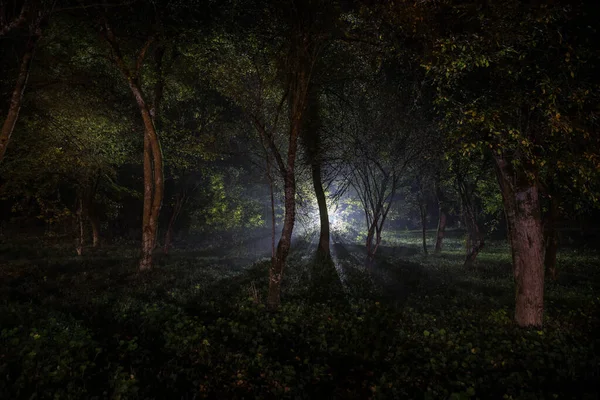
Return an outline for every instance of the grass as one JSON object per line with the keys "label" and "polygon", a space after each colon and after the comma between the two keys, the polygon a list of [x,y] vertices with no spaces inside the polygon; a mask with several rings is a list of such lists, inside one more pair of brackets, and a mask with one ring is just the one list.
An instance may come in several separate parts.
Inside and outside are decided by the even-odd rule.
{"label": "grass", "polygon": [[71,255],[72,250],[58,245],[40,247],[33,242],[0,246],[0,389],[0,398],[74,399],[219,398],[378,398],[532,398],[598,398],[599,362],[600,260],[595,252],[563,249],[559,257],[560,281],[547,283],[545,325],[542,331],[517,329],[511,319],[514,297],[507,244],[492,241],[481,254],[475,271],[462,268],[461,236],[451,232],[442,255],[422,255],[419,232],[396,232],[386,237],[375,270],[363,269],[363,246],[338,236],[332,245],[333,262],[313,258],[314,238],[297,239],[285,273],[282,310],[269,314],[264,306],[269,261],[246,244],[228,248],[197,248],[190,246],[159,258],[155,270],[139,276],[136,271],[136,251],[129,246],[107,247],[79,258]]}

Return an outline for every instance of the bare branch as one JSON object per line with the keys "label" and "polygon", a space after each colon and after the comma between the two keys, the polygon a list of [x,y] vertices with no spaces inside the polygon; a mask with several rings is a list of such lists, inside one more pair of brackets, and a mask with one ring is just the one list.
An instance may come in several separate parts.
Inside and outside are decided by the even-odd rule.
{"label": "bare branch", "polygon": [[24,24],[26,18],[26,14],[28,10],[27,6],[27,2],[25,2],[21,8],[20,14],[16,17],[9,23],[5,23],[4,16],[4,9],[0,10],[1,15],[2,19],[0,22],[0,37],[5,35],[12,30],[17,28]]}

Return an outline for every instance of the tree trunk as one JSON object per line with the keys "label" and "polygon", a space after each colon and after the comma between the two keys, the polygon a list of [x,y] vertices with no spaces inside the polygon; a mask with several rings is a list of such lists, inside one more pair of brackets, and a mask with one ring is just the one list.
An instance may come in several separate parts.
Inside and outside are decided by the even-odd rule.
{"label": "tree trunk", "polygon": [[427,244],[427,240],[426,236],[427,232],[427,213],[426,206],[421,200],[419,206],[421,224],[422,226],[422,244],[423,250],[426,255],[428,254]]}
{"label": "tree trunk", "polygon": [[81,256],[83,254],[84,238],[84,234],[83,211],[83,202],[81,198],[78,200],[78,204],[76,214],[76,218],[78,235],[76,243],[76,251],[78,256]]}
{"label": "tree trunk", "polygon": [[318,205],[320,218],[320,236],[318,248],[318,254],[323,257],[329,257],[330,253],[330,228],[328,212],[325,193],[323,189],[321,177],[321,164],[317,161],[311,164],[312,174],[312,178]]}
{"label": "tree trunk", "polygon": [[276,223],[275,209],[274,186],[271,164],[271,159],[265,146],[267,166],[267,176],[269,184],[270,205],[271,219],[271,258],[274,259],[276,254],[275,247]]}
{"label": "tree trunk", "polygon": [[[271,266],[269,274],[269,287],[267,303],[270,310],[278,310],[280,303],[281,284],[284,266],[291,246],[291,241],[295,219],[295,175],[292,164],[292,169],[287,171],[284,183],[284,197],[285,213],[281,237],[278,243],[274,258],[272,258]],[[295,150],[292,158],[295,160]]]}
{"label": "tree trunk", "polygon": [[180,213],[182,207],[185,200],[185,195],[180,192],[176,197],[175,203],[171,214],[165,234],[164,239],[163,250],[164,254],[168,254],[171,246],[173,236],[174,226],[177,219]]}
{"label": "tree trunk", "polygon": [[550,200],[550,209],[546,217],[544,225],[545,247],[545,256],[544,258],[546,273],[550,274],[552,280],[557,280],[558,275],[557,266],[557,254],[559,242],[558,231],[556,225],[559,214],[559,210],[558,199],[553,195]]}
{"label": "tree trunk", "polygon": [[142,101],[140,108],[145,127],[144,144],[144,196],[143,215],[142,238],[142,253],[139,268],[140,272],[152,268],[152,254],[155,247],[158,228],[158,220],[161,207],[164,189],[162,157],[162,153],[156,132],[150,114]]}
{"label": "tree trunk", "polygon": [[366,241],[366,245],[367,255],[365,261],[365,267],[370,268],[374,265],[375,255],[377,245],[373,243],[375,236],[375,221],[369,226]]}
{"label": "tree trunk", "polygon": [[[304,113],[309,86],[311,66],[300,48],[296,48],[299,52],[294,59],[296,70],[291,72],[293,77],[290,91],[291,95],[290,104],[291,116],[287,158],[287,165],[280,167],[284,179],[284,200],[285,212],[282,232],[275,255],[271,263],[267,304],[270,310],[278,310],[280,303],[281,284],[284,266],[291,246],[291,241],[295,220],[296,191],[295,166],[299,136],[301,132]],[[297,43],[296,46],[304,46],[304,43]],[[282,163],[280,158],[278,162]]]}
{"label": "tree trunk", "polygon": [[477,257],[479,253],[483,248],[485,243],[478,224],[472,207],[468,206],[464,213],[465,224],[468,230],[467,237],[467,255],[465,259],[464,266],[469,268],[474,266]]}
{"label": "tree trunk", "polygon": [[100,224],[98,219],[95,215],[91,215],[89,218],[92,231],[92,244],[94,248],[95,248],[99,247],[100,243]]}
{"label": "tree trunk", "polygon": [[[293,50],[290,54],[289,87],[290,122],[287,160],[285,164],[273,141],[273,136],[269,137],[269,144],[283,178],[284,184],[284,200],[285,212],[282,233],[269,271],[269,285],[267,301],[268,308],[273,311],[278,309],[280,305],[281,286],[284,266],[289,253],[295,220],[296,191],[295,166],[298,144],[298,139],[301,133],[309,88],[311,71],[314,64],[314,58],[316,53],[312,53],[311,44],[311,39],[308,32],[303,32],[294,38]],[[282,103],[286,99],[285,95],[282,99]]]}
{"label": "tree trunk", "polygon": [[515,320],[518,325],[524,327],[541,327],[543,322],[544,270],[544,248],[538,188],[535,182],[529,179],[523,167],[513,167],[511,160],[495,155],[496,170],[502,193],[505,210],[509,227],[509,234],[512,250],[514,277],[516,286],[515,313]]}
{"label": "tree trunk", "polygon": [[436,236],[435,253],[441,253],[443,245],[443,240],[445,236],[445,231],[447,223],[447,209],[444,197],[438,183],[436,186],[436,196],[438,203],[439,214],[438,217],[438,224]]}
{"label": "tree trunk", "polygon": [[476,211],[472,201],[472,189],[470,189],[461,177],[457,177],[458,183],[457,187],[461,198],[462,213],[465,226],[467,230],[466,251],[467,252],[464,264],[465,267],[470,268],[474,266],[477,256],[484,246],[484,239],[476,217]]}
{"label": "tree trunk", "polygon": [[164,49],[159,45],[155,53],[156,70],[158,77],[155,88],[155,97],[151,106],[145,101],[139,78],[140,71],[147,51],[155,37],[149,37],[137,56],[135,70],[130,70],[126,64],[118,43],[109,24],[105,21],[105,36],[112,48],[114,62],[126,80],[139,108],[144,127],[144,138],[143,159],[144,183],[142,233],[142,249],[139,267],[140,272],[152,268],[152,254],[156,244],[158,228],[158,221],[164,193],[163,161],[161,148],[155,125],[155,118],[158,112],[158,105],[161,99],[163,81],[161,67],[161,60]]}
{"label": "tree trunk", "polygon": [[21,59],[21,62],[15,86],[12,93],[9,108],[0,133],[0,164],[5,155],[9,142],[17,121],[22,103],[23,96],[28,80],[31,62],[33,58],[36,44],[40,36],[39,31],[35,34],[30,36],[27,43],[25,51]]}
{"label": "tree trunk", "polygon": [[273,183],[271,180],[269,184],[270,194],[271,219],[271,257],[274,258],[275,256],[275,238],[276,226],[275,205],[274,192]]}

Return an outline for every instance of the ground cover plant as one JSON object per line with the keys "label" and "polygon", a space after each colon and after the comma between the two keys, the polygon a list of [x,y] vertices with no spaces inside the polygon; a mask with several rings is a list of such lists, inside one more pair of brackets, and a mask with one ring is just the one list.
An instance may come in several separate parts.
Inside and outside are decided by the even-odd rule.
{"label": "ground cover plant", "polygon": [[599,364],[598,345],[600,237],[600,50],[599,9],[595,1],[359,0],[118,0],[91,2],[76,0],[0,0],[0,397],[14,399],[381,398],[483,399],[598,398]]}
{"label": "ground cover plant", "polygon": [[3,245],[1,300],[0,370],[3,376],[0,393],[5,398],[316,398],[596,398],[599,372],[598,335],[600,309],[598,261],[595,252],[576,253],[566,250],[559,257],[564,274],[547,288],[548,306],[543,329],[522,330],[514,325],[510,316],[513,298],[508,250],[504,242],[497,242],[481,255],[477,271],[463,268],[461,251],[426,257],[417,252],[416,233],[400,232],[388,241],[389,253],[373,273],[365,271],[361,260],[351,255],[361,251],[354,242],[336,241],[334,263],[320,263],[304,257],[312,237],[296,240],[283,292],[284,306],[275,313],[265,311],[268,260],[254,262],[242,256],[233,264],[234,251],[177,251],[159,260],[156,268],[148,275],[137,275],[134,254],[126,257],[122,247],[107,247],[82,259],[55,248],[43,253],[26,243],[21,247]]}

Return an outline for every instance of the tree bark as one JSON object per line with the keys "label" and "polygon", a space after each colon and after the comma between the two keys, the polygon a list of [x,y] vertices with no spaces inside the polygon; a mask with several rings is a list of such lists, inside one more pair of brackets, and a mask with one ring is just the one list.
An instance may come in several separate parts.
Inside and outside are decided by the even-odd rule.
{"label": "tree bark", "polygon": [[92,214],[89,218],[92,232],[92,242],[93,248],[95,248],[99,247],[100,243],[100,223],[97,217],[97,216]]}
{"label": "tree bark", "polygon": [[328,212],[325,193],[323,188],[321,174],[321,166],[319,161],[315,160],[311,166],[313,184],[317,200],[319,210],[320,222],[320,234],[318,248],[318,254],[323,257],[329,257],[330,253],[330,228]]}
{"label": "tree bark", "polygon": [[419,203],[420,218],[421,222],[422,230],[422,244],[423,250],[426,255],[428,254],[426,233],[427,227],[427,211],[426,206],[423,201],[422,198]]}
{"label": "tree bark", "polygon": [[18,76],[11,97],[9,108],[0,133],[0,164],[4,157],[18,118],[23,99],[23,95],[26,87],[29,75],[31,63],[34,55],[36,45],[41,35],[38,27],[35,33],[30,36],[27,42],[24,54],[22,55]]}
{"label": "tree bark", "polygon": [[443,240],[445,236],[445,231],[447,223],[447,208],[443,193],[441,189],[439,184],[436,184],[436,196],[438,204],[438,208],[439,212],[438,217],[438,224],[436,236],[435,251],[436,254],[441,252],[443,247]]}
{"label": "tree bark", "polygon": [[366,245],[367,255],[365,262],[365,266],[370,269],[374,264],[376,251],[378,246],[377,243],[374,243],[375,233],[375,221],[368,229],[366,241]]}
{"label": "tree bark", "polygon": [[174,228],[175,223],[181,211],[183,205],[185,201],[185,195],[181,191],[176,197],[175,202],[168,224],[165,234],[164,238],[163,249],[164,254],[168,254],[171,246],[173,236]]}
{"label": "tree bark", "polygon": [[[278,309],[280,305],[281,284],[284,266],[291,246],[291,240],[295,219],[295,175],[292,168],[292,172],[287,171],[284,182],[284,196],[285,214],[281,236],[276,249],[275,256],[272,260],[269,275],[269,286],[267,302],[269,309],[273,311]],[[295,160],[295,150],[292,158]],[[288,169],[291,164],[288,161]]]}
{"label": "tree bark", "polygon": [[272,172],[271,158],[266,147],[264,147],[267,165],[267,177],[269,184],[270,207],[271,217],[271,258],[274,259],[276,254],[275,245],[276,225],[274,189],[274,180]]}
{"label": "tree bark", "polygon": [[6,9],[3,3],[0,7],[0,37],[5,35],[11,31],[11,30],[16,29],[23,25],[26,21],[26,15],[28,11],[28,3],[26,0],[22,5],[19,15],[15,15],[10,22],[6,22]]}
{"label": "tree bark", "polygon": [[274,191],[272,178],[269,182],[270,197],[271,219],[271,254],[272,260],[275,256],[275,239],[276,225],[275,206]]}
{"label": "tree bark", "polygon": [[267,304],[268,308],[273,311],[279,309],[280,303],[281,285],[284,267],[291,245],[291,241],[295,220],[296,191],[295,166],[298,144],[298,139],[301,133],[302,125],[309,87],[310,77],[313,61],[310,49],[306,47],[310,40],[306,33],[298,37],[291,60],[294,64],[290,74],[290,124],[288,148],[286,165],[284,165],[280,153],[276,151],[273,140],[269,140],[271,147],[284,179],[284,200],[285,212],[282,233],[270,268]]}
{"label": "tree bark", "polygon": [[132,90],[136,96],[140,110],[144,123],[145,134],[144,135],[144,196],[143,215],[142,238],[142,253],[139,266],[140,271],[149,270],[152,266],[152,254],[156,245],[156,241],[158,228],[158,220],[163,198],[164,188],[162,156],[162,152],[156,131],[148,109],[137,87],[132,85]]}
{"label": "tree bark", "polygon": [[457,178],[457,187],[460,195],[463,218],[467,233],[466,250],[467,252],[464,264],[465,267],[470,268],[474,266],[477,257],[479,253],[483,248],[485,243],[481,230],[477,221],[476,212],[472,199],[472,195],[473,189],[468,187],[464,179],[459,175]]}
{"label": "tree bark", "polygon": [[464,264],[465,267],[474,267],[476,259],[479,253],[483,248],[485,243],[475,216],[474,211],[471,206],[467,206],[466,210],[464,210],[464,214],[465,224],[468,231],[467,246],[467,255]]}
{"label": "tree bark", "polygon": [[[109,24],[105,20],[105,32],[106,38],[113,50],[113,60],[121,73],[125,78],[138,106],[142,118],[144,129],[144,140],[143,159],[144,181],[142,232],[142,249],[139,267],[140,272],[151,268],[153,259],[152,255],[156,244],[158,229],[158,221],[164,193],[164,184],[162,151],[154,120],[158,111],[159,97],[154,98],[153,105],[148,104],[144,97],[139,79],[139,75],[148,49],[154,40],[153,36],[149,37],[137,56],[134,70],[130,70],[126,64],[115,36]],[[156,51],[155,56],[156,68],[159,75],[155,89],[155,96],[161,96],[163,82],[160,62],[164,50],[159,46]]]}
{"label": "tree bark", "polygon": [[[535,175],[534,171],[528,171],[522,166],[514,166],[510,160],[495,154],[496,171],[502,194],[509,230],[509,235],[512,251],[515,286],[515,322],[522,327],[540,327],[543,323],[544,271],[544,246],[538,186],[530,176]],[[530,172],[529,178],[526,172]]]}
{"label": "tree bark", "polygon": [[77,230],[78,234],[76,242],[76,252],[79,257],[83,254],[84,238],[84,234],[83,211],[83,201],[80,196],[77,202],[78,203],[77,207],[76,216]]}

